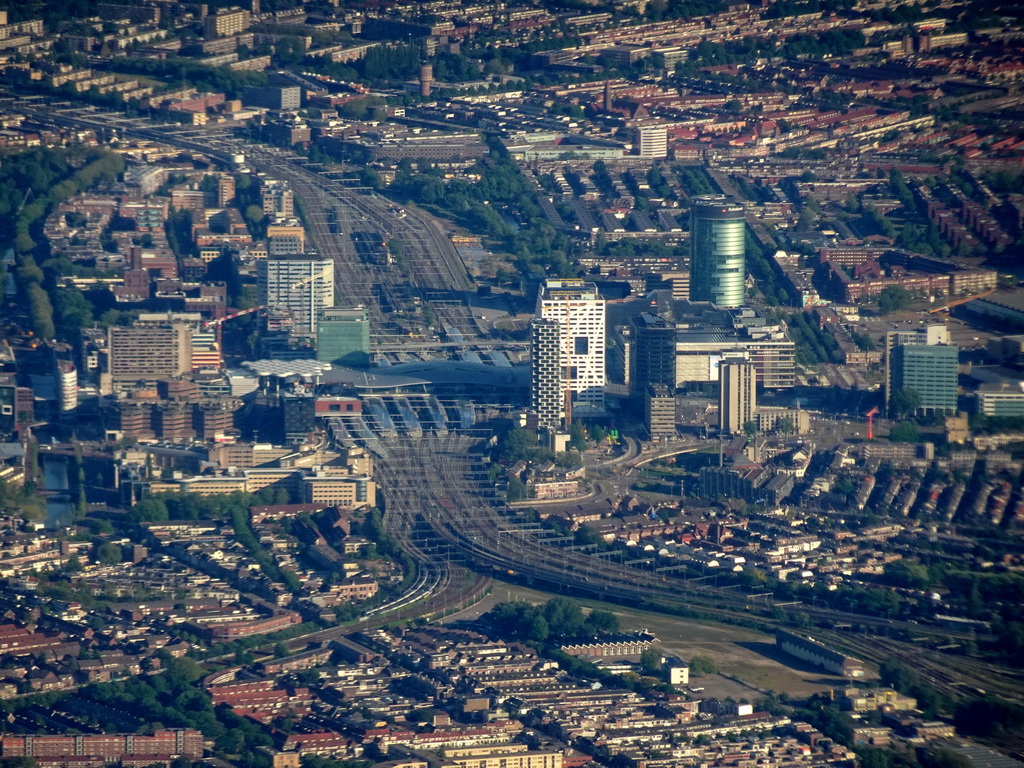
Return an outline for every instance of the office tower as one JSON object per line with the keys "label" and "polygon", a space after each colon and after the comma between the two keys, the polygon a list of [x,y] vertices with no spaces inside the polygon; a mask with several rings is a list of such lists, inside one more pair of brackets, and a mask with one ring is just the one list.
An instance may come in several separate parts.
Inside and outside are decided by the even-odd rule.
{"label": "office tower", "polygon": [[68,359],[56,358],[54,362],[54,376],[57,390],[58,410],[62,413],[70,413],[78,407],[78,375],[76,365]]}
{"label": "office tower", "polygon": [[236,196],[236,185],[234,177],[230,176],[220,176],[217,180],[218,187],[217,191],[218,201],[218,207],[225,208],[229,206]]}
{"label": "office tower", "polygon": [[637,148],[639,156],[647,158],[666,158],[668,144],[667,139],[667,128],[663,126],[648,126],[637,129]]}
{"label": "office tower", "polygon": [[712,324],[698,321],[680,323],[676,338],[677,385],[681,387],[690,382],[706,382],[717,381],[719,364],[722,359],[740,359],[753,363],[756,369],[758,382],[765,388],[773,389],[793,387],[795,379],[795,346],[785,326],[770,324],[756,309],[744,308],[723,313],[729,320]]}
{"label": "office tower", "polygon": [[[957,361],[956,347],[952,346],[948,329],[944,324],[935,324],[920,328],[887,331],[885,338],[884,363],[886,410],[888,415],[892,394],[905,386],[914,389],[923,397],[922,409],[955,410],[956,404]],[[940,381],[934,382],[922,381],[920,371],[928,370],[932,365],[937,365],[942,372]],[[912,347],[943,348],[951,351],[919,355],[904,353],[903,349]],[[942,368],[940,361],[952,357],[952,372]]]}
{"label": "office tower", "polygon": [[741,434],[746,423],[754,420],[756,413],[756,386],[757,378],[755,366],[751,363],[739,362],[722,362],[719,367],[719,428],[722,433]]}
{"label": "office tower", "polygon": [[267,255],[271,257],[283,256],[300,255],[305,252],[305,245],[302,238],[296,235],[276,235],[268,238],[267,245]]}
{"label": "office tower", "polygon": [[200,321],[193,325],[191,333],[191,369],[195,371],[206,369],[221,369],[223,362],[218,329],[213,327],[204,327]]}
{"label": "office tower", "polygon": [[733,198],[719,195],[695,197],[691,212],[691,271],[690,296],[693,301],[707,301],[724,308],[735,308],[745,304],[745,223],[744,210]]}
{"label": "office tower", "polygon": [[564,375],[561,359],[561,326],[556,321],[538,318],[533,321],[531,328],[531,410],[537,417],[538,427],[550,429],[559,429],[563,427],[565,391]]}
{"label": "office tower", "polygon": [[208,401],[194,404],[192,412],[192,423],[193,429],[199,438],[210,441],[221,440],[234,428],[234,413],[239,407],[239,401],[225,399]]}
{"label": "office tower", "polygon": [[676,332],[675,325],[658,316],[645,313],[631,319],[631,356],[630,385],[633,392],[644,393],[650,384],[661,384],[674,393],[676,386]]}
{"label": "office tower", "polygon": [[204,31],[206,39],[234,35],[245,31],[251,25],[251,16],[248,10],[237,8],[229,8],[220,10],[204,19]]}
{"label": "office tower", "polygon": [[644,393],[644,406],[645,426],[651,439],[656,440],[670,439],[676,437],[676,419],[675,396],[664,384],[652,383],[646,389]]}
{"label": "office tower", "polygon": [[552,320],[559,324],[560,359],[562,369],[568,377],[567,388],[571,395],[571,413],[566,415],[599,415],[604,413],[605,379],[605,303],[594,284],[578,280],[548,280],[540,289],[536,314],[545,319]]}
{"label": "office tower", "polygon": [[334,305],[334,264],[332,260],[306,254],[293,256],[268,257],[257,262],[257,279],[259,303],[271,309],[290,311],[294,319],[294,331],[295,335],[312,336],[316,335],[317,322],[323,310]]}
{"label": "office tower", "polygon": [[644,276],[645,283],[644,290],[648,294],[654,291],[669,291],[673,300],[688,300],[690,296],[690,285],[691,277],[688,256],[679,271],[669,271],[650,273]]}
{"label": "office tower", "polygon": [[278,180],[264,180],[261,192],[261,202],[263,213],[273,219],[294,217],[294,195],[292,190],[285,182]]}
{"label": "office tower", "polygon": [[[891,354],[891,381],[893,394],[903,390],[914,390],[920,397],[920,404],[917,409],[918,413],[948,413],[957,411],[958,348],[950,345],[925,345],[905,344],[894,347]],[[891,405],[892,393],[887,398],[887,407]]]}
{"label": "office tower", "polygon": [[301,443],[306,440],[311,433],[315,432],[317,424],[315,414],[315,398],[310,394],[303,392],[287,392],[280,395],[282,427],[285,442],[292,445]]}
{"label": "office tower", "polygon": [[186,323],[167,321],[149,323],[132,327],[112,326],[108,328],[108,372],[113,382],[154,381],[187,373],[192,370],[192,328]]}
{"label": "office tower", "polygon": [[335,365],[351,367],[364,367],[369,364],[370,340],[370,326],[368,310],[362,306],[354,308],[329,307],[322,310],[317,328],[317,359]]}
{"label": "office tower", "polygon": [[243,89],[242,98],[243,105],[263,108],[280,111],[298,111],[301,107],[301,87],[295,86],[273,87],[248,86]]}
{"label": "office tower", "polygon": [[13,374],[0,374],[0,437],[6,437],[10,435],[16,430],[18,422],[17,409],[17,385]]}

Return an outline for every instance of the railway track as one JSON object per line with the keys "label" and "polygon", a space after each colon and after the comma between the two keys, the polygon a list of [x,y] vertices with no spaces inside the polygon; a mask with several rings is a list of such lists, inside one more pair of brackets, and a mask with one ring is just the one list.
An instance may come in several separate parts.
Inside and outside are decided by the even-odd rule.
{"label": "railway track", "polygon": [[[394,530],[406,529],[423,541],[435,535],[434,551],[482,570],[520,578],[536,586],[627,604],[643,603],[666,610],[693,609],[715,620],[734,621],[739,617],[755,620],[767,629],[785,626],[773,617],[771,605],[752,601],[731,591],[640,570],[548,544],[515,523],[513,511],[490,489],[482,459],[473,452],[473,439],[463,436],[380,441],[376,464],[388,493],[388,523]],[[990,693],[1013,700],[1024,699],[1024,680],[1013,670],[962,657],[953,657],[878,634],[895,631],[949,638],[949,630],[807,606],[799,608],[820,626],[807,631],[827,644],[862,660],[880,664],[891,656],[906,662],[942,693],[958,699]],[[865,635],[819,628],[831,624],[854,624],[874,629],[876,633]]]}
{"label": "railway track", "polygon": [[[411,302],[401,307],[382,308],[379,295],[399,295],[394,289],[403,286],[410,297],[430,291],[450,293],[468,292],[474,287],[457,250],[427,213],[414,208],[404,209],[375,194],[365,195],[318,171],[308,161],[293,153],[259,145],[221,132],[155,123],[144,118],[129,118],[117,113],[105,113],[89,107],[75,108],[64,101],[59,109],[43,98],[17,99],[19,109],[44,124],[120,131],[127,135],[205,154],[229,165],[235,154],[243,154],[256,169],[289,182],[305,210],[310,237],[319,252],[335,262],[337,304],[352,305],[363,304],[369,308],[376,338],[382,342],[398,338],[396,326],[389,316],[400,311],[409,312],[416,310]],[[387,240],[394,238],[403,243],[408,263],[408,280],[395,270],[388,270],[362,261],[349,235],[358,228],[368,227]],[[339,231],[332,231],[331,216],[340,211]]]}
{"label": "railway track", "polygon": [[[545,544],[513,523],[510,511],[487,488],[485,471],[464,437],[442,444],[433,437],[384,445],[378,464],[388,501],[386,528],[422,566],[424,581],[390,612],[373,623],[445,611],[456,596],[464,596],[463,582],[470,578],[462,560],[479,568],[509,573],[557,590],[570,590],[604,599],[633,602],[644,596],[666,607],[693,608],[728,621],[742,615],[773,626],[769,605],[757,604],[732,592],[642,571]],[[39,108],[19,107],[39,120],[56,124],[121,130],[126,134],[207,154],[229,163],[232,154],[243,152],[258,166],[291,182],[307,209],[313,242],[335,261],[339,295],[347,303],[365,303],[382,329],[389,323],[372,286],[398,286],[398,276],[360,262],[349,236],[331,232],[327,222],[327,206],[336,206],[374,225],[383,234],[400,239],[409,257],[409,282],[416,290],[459,291],[473,287],[456,251],[426,215],[413,209],[403,211],[379,197],[363,195],[303,165],[297,156],[279,153],[231,137],[199,135],[185,129],[79,110],[54,115],[45,101],[35,101]],[[993,693],[1020,698],[1020,678],[958,657],[955,672],[949,658],[897,641],[872,637],[871,643],[857,644],[850,652],[873,661],[892,654],[925,671],[941,690],[953,693],[980,680]],[[886,630],[967,639],[967,635],[901,622],[805,606],[800,610],[818,623],[845,622]],[[351,630],[338,628],[295,639],[303,642]],[[476,578],[467,593],[479,595],[486,586],[486,579]],[[444,564],[436,559],[444,551]],[[842,635],[829,635],[836,643]]]}

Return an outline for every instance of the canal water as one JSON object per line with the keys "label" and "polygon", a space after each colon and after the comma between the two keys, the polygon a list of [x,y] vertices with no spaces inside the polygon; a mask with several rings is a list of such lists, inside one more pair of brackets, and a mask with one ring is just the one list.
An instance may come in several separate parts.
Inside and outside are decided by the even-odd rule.
{"label": "canal water", "polygon": [[72,519],[73,513],[73,506],[69,494],[68,461],[65,457],[48,455],[43,454],[40,458],[43,480],[43,490],[49,492],[47,499],[47,511],[46,524],[48,528],[60,528],[68,525]]}

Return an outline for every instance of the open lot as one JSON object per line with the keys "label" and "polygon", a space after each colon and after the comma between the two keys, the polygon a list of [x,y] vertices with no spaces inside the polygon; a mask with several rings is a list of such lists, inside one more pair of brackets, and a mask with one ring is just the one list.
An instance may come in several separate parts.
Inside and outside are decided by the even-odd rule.
{"label": "open lot", "polygon": [[[698,655],[711,659],[723,674],[692,679],[690,687],[704,687],[703,696],[743,698],[754,700],[765,690],[800,697],[845,685],[844,679],[826,674],[778,652],[772,636],[748,628],[689,620],[582,599],[580,603],[586,608],[599,607],[613,611],[618,617],[622,628],[628,631],[645,629],[656,634],[666,652],[688,659]],[[511,600],[525,600],[537,604],[545,602],[556,595],[495,580],[491,594],[478,604],[444,621],[474,620],[498,603]]]}

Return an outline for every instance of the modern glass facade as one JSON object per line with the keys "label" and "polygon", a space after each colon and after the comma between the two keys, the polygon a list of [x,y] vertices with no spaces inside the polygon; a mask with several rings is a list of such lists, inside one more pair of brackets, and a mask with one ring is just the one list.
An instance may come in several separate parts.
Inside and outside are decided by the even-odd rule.
{"label": "modern glass facade", "polygon": [[317,360],[345,367],[364,367],[369,364],[370,340],[370,325],[368,312],[364,306],[351,309],[336,307],[323,309],[317,328]]}
{"label": "modern glass facade", "polygon": [[937,412],[955,412],[957,405],[958,347],[946,345],[925,346],[921,345],[902,345],[893,349],[893,383],[894,391],[904,388],[915,390],[921,397],[920,411],[928,413]]}
{"label": "modern glass facade", "polygon": [[743,208],[732,198],[719,195],[694,198],[691,214],[691,277],[690,294],[691,300],[712,302],[719,307],[728,308],[741,307],[745,302],[745,218]]}

